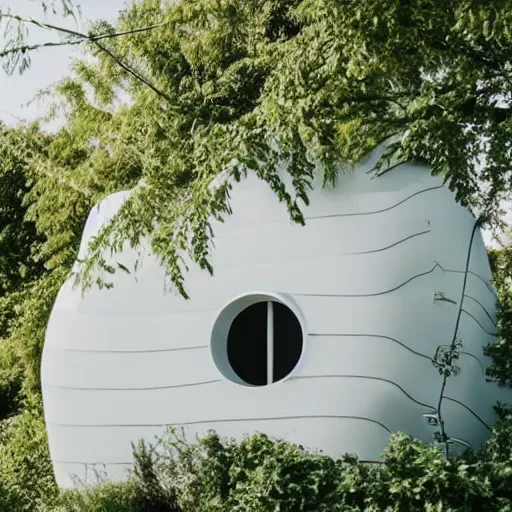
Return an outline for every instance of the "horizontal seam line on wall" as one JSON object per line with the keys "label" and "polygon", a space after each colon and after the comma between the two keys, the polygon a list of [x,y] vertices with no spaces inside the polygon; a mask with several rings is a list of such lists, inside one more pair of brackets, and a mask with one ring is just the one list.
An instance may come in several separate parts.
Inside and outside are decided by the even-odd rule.
{"label": "horizontal seam line on wall", "polygon": [[[387,339],[394,342],[398,344],[407,350],[418,356],[428,360],[433,363],[434,359],[424,354],[417,352],[405,344],[394,338],[387,336],[383,335],[371,334],[364,334],[328,333],[311,333],[307,336],[318,337],[365,337],[374,338]],[[477,361],[481,369],[483,374],[485,375],[485,370],[483,365],[479,358],[470,352],[460,351],[461,354],[471,357]]]}
{"label": "horizontal seam line on wall", "polygon": [[[382,335],[368,334],[356,334],[318,333],[309,333],[308,336],[315,337],[370,337],[375,338],[388,339],[398,344],[415,355],[433,362],[433,358],[415,351],[401,342],[391,337]],[[147,353],[154,353],[151,351],[111,351],[63,349],[62,351],[69,352],[105,354],[128,354],[132,353],[136,354]],[[485,370],[483,365],[479,358],[473,354],[465,351],[460,351],[461,354],[474,358],[478,363],[483,373],[485,374]],[[69,388],[61,386],[49,384],[44,385],[48,387],[68,389],[87,390],[94,390],[99,388]],[[164,350],[161,352],[168,352],[179,351],[182,349],[172,349],[168,350]],[[119,390],[119,388],[100,388],[98,389],[115,390]],[[203,346],[199,347],[193,347],[199,349],[205,349],[210,348],[207,346]],[[162,388],[168,388],[177,387],[179,386],[163,386]],[[144,388],[133,388],[136,390],[146,389]],[[194,383],[193,385],[199,385],[204,383]],[[129,390],[132,388],[124,388],[121,390]],[[151,390],[156,388],[147,388]],[[218,382],[216,380],[210,382]],[[208,380],[205,384],[209,382]]]}
{"label": "horizontal seam line on wall", "polygon": [[348,213],[330,214],[305,217],[305,220],[315,220],[320,219],[340,217],[344,217],[363,216],[372,215],[389,211],[403,204],[413,198],[421,194],[431,191],[442,189],[446,185],[442,184],[438,186],[420,190],[407,197],[395,204],[389,207],[378,210],[367,212],[356,212]]}
{"label": "horizontal seam line on wall", "polygon": [[469,407],[463,403],[455,399],[451,398],[447,396],[443,396],[443,399],[451,401],[460,405],[472,414],[485,428],[491,432],[492,432],[492,428],[476,413]]}
{"label": "horizontal seam line on wall", "polygon": [[[183,388],[217,383],[222,382],[221,378],[216,380],[167,386],[144,387],[136,388],[89,388],[44,384],[44,387],[59,389],[81,391],[102,391],[106,392],[145,391],[155,391],[167,389]],[[435,407],[421,402],[414,398],[398,384],[392,381],[378,377],[360,375],[338,374],[324,374],[326,375],[292,376],[287,380],[290,382],[294,380],[307,379],[334,378],[348,378],[374,380],[384,382],[392,385],[401,390],[403,394],[407,396],[411,400],[419,405],[435,410]],[[266,388],[269,387],[265,385],[260,388]]]}
{"label": "horizontal seam line on wall", "polygon": [[[406,285],[414,279],[433,273],[436,267],[438,267],[444,272],[449,273],[464,273],[464,271],[445,269],[442,265],[437,262],[436,261],[434,267],[430,270],[416,275],[408,279],[408,280],[394,288],[381,292],[366,294],[330,294],[308,293],[287,292],[289,295],[296,296],[335,298],[359,298],[381,296],[399,289]],[[489,291],[495,295],[490,287],[481,276],[473,272],[468,271],[468,273],[476,276],[487,286]]]}
{"label": "horizontal seam line on wall", "polygon": [[461,311],[470,317],[477,323],[481,330],[489,335],[494,337],[498,337],[498,334],[496,333],[492,333],[484,328],[477,318],[476,319],[473,315],[463,308],[461,308]]}
{"label": "horizontal seam line on wall", "polygon": [[300,415],[298,416],[268,417],[264,418],[243,418],[229,419],[207,420],[188,422],[165,423],[149,424],[99,424],[93,425],[54,423],[56,422],[48,422],[48,424],[56,426],[76,428],[124,428],[147,427],[174,427],[214,423],[221,423],[265,421],[292,420],[301,419],[344,419],[361,420],[376,424],[380,426],[390,434],[393,432],[383,424],[376,420],[360,416],[340,415]]}
{"label": "horizontal seam line on wall", "polygon": [[497,326],[496,322],[493,319],[489,313],[484,305],[478,300],[472,296],[467,294],[465,294],[464,297],[467,298],[471,299],[480,306],[483,311],[484,311],[486,315],[493,325],[495,327]]}
{"label": "horizontal seam line on wall", "polygon": [[98,350],[94,349],[90,350],[82,349],[77,349],[62,347],[54,347],[50,346],[46,347],[50,350],[55,350],[69,352],[91,353],[110,354],[134,354],[153,353],[157,353],[172,352],[205,349],[209,347],[209,345],[200,345],[202,346],[184,347],[161,349],[135,350]]}
{"label": "horizontal seam line on wall", "polygon": [[[149,350],[94,350],[76,349],[61,347],[47,347],[47,349],[69,352],[108,354],[134,354],[153,353],[174,352],[209,348],[209,345],[201,345],[203,346],[171,348],[167,349]],[[385,335],[369,334],[324,333],[308,333],[308,336],[315,337],[363,337],[387,339],[396,343],[414,354],[429,360],[432,361],[433,359],[426,355],[416,351],[405,344],[394,338]]]}
{"label": "horizontal seam line on wall", "polygon": [[58,389],[72,390],[83,391],[146,391],[159,390],[190,387],[210,384],[217,383],[223,381],[220,379],[215,379],[217,380],[203,381],[199,382],[182,384],[162,386],[147,387],[129,388],[93,388],[81,387],[65,386],[49,384],[44,384],[43,387]]}
{"label": "horizontal seam line on wall", "polygon": [[387,294],[397,290],[403,287],[412,281],[416,279],[430,274],[434,272],[437,267],[443,270],[442,266],[436,262],[432,269],[415,275],[399,285],[395,287],[385,291],[367,294],[329,294],[307,293],[303,293],[289,292],[290,295],[295,296],[323,297],[330,297],[361,298],[379,296]]}
{"label": "horizontal seam line on wall", "polygon": [[[474,271],[468,270],[467,273],[472,275],[478,278],[485,285],[488,290],[494,297],[494,298],[498,298],[495,291],[492,287],[487,281]],[[445,269],[445,272],[452,273],[465,273],[465,271],[459,270]]]}
{"label": "horizontal seam line on wall", "polygon": [[336,333],[310,333],[309,336],[316,337],[330,337],[328,336],[337,337],[364,337],[373,338],[386,339],[394,342],[401,346],[410,352],[414,354],[423,358],[427,359],[432,362],[433,358],[421,353],[416,351],[408,346],[402,342],[392,337],[383,335],[373,334],[358,334]]}
{"label": "horizontal seam line on wall", "polygon": [[404,395],[412,401],[421,406],[426,407],[435,411],[436,409],[434,406],[421,402],[417,400],[413,397],[403,388],[398,384],[390,380],[378,377],[357,375],[331,374],[329,375],[300,376],[292,376],[289,380],[309,379],[328,378],[354,378],[370,380],[374,380],[387,383],[392,385],[399,389]]}
{"label": "horizontal seam line on wall", "polygon": [[353,252],[343,253],[343,255],[362,255],[376,253],[384,251],[390,249],[399,245],[409,240],[422,235],[426,234],[431,233],[431,230],[427,230],[425,231],[419,232],[409,236],[394,243],[385,247],[371,250],[357,252]]}
{"label": "horizontal seam line on wall", "polygon": [[[357,251],[349,252],[337,251],[326,258],[336,258],[342,256],[364,255],[381,252],[399,245],[409,240],[419,236],[431,233],[431,229],[426,230],[409,235],[404,238],[394,242],[387,246],[363,251]],[[254,262],[248,264],[246,263],[234,265],[223,265],[217,264],[215,267],[227,272],[231,270],[245,268],[254,266]],[[314,259],[318,259],[318,255],[311,254],[306,257],[296,258],[290,258],[287,254],[287,263],[302,263],[310,261]],[[272,261],[265,261],[260,265],[265,266],[271,265]]]}

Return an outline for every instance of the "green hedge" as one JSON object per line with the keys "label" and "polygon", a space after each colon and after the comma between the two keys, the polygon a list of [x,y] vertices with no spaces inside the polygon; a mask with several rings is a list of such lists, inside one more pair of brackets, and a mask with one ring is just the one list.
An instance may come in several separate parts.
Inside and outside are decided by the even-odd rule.
{"label": "green hedge", "polygon": [[153,447],[141,442],[134,451],[135,463],[132,479],[122,484],[104,483],[92,488],[71,491],[61,494],[55,512],[322,512],[386,512],[512,511],[512,419],[504,419],[499,423],[493,436],[478,454],[468,453],[458,459],[446,460],[438,448],[420,442],[400,433],[394,434],[383,455],[383,463],[371,465],[360,463],[357,458],[348,455],[336,460],[324,455],[308,453],[301,447],[282,440],[273,440],[263,434],[257,434],[240,441],[219,438],[214,432],[192,444],[187,443],[172,430]]}

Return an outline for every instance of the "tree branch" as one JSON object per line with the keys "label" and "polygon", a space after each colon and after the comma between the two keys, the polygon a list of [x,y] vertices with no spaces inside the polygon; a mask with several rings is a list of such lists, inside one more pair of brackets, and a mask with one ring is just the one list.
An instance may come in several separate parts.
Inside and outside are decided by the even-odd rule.
{"label": "tree branch", "polygon": [[[119,32],[98,34],[97,35],[91,34],[86,35],[72,30],[38,21],[32,18],[24,18],[18,15],[0,12],[0,19],[3,18],[13,19],[23,23],[29,23],[45,29],[66,33],[69,35],[80,38],[82,42],[86,40],[93,41],[109,38],[113,38],[131,34],[145,32],[167,25],[169,22],[163,22],[145,27],[137,28]],[[77,42],[64,42],[63,44],[77,44]]]}
{"label": "tree branch", "polygon": [[168,102],[172,103],[171,98],[165,93],[152,84],[150,81],[125,64],[114,54],[100,43],[96,41],[93,41],[96,46],[108,55],[124,70],[138,80],[147,86],[160,96],[167,100]]}
{"label": "tree branch", "polygon": [[50,42],[32,45],[24,45],[11,48],[4,50],[0,52],[0,58],[19,52],[24,53],[28,51],[31,51],[46,47],[57,47],[62,46],[82,44],[86,40],[76,40],[78,41],[56,42]]}
{"label": "tree branch", "polygon": [[40,22],[31,18],[22,18],[21,16],[9,14],[0,14],[0,16],[17,20],[23,23],[29,23],[45,29],[57,31],[79,39],[77,40],[58,43],[46,43],[39,45],[27,45],[9,49],[0,53],[0,57],[19,51],[23,52],[37,49],[43,47],[49,47],[80,44],[84,42],[91,42],[115,61],[118,66],[151,89],[170,103],[172,99],[147,79],[124,63],[121,59],[99,42],[102,39],[118,37],[126,35],[148,31],[166,25],[166,22],[150,26],[109,34],[100,34],[96,35],[79,33],[80,32],[46,23]]}

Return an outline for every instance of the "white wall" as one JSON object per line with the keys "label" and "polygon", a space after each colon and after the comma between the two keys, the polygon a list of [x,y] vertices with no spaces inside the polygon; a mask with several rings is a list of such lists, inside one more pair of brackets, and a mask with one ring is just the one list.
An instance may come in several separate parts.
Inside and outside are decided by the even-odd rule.
{"label": "white wall", "polygon": [[[472,237],[475,219],[455,202],[453,194],[424,168],[405,165],[373,181],[366,172],[375,160],[375,154],[332,190],[313,189],[305,227],[293,225],[267,185],[252,176],[233,188],[233,214],[225,224],[215,224],[214,278],[193,265],[185,281],[191,301],[165,291],[165,272],[151,255],[146,255],[136,280],[123,273],[116,274],[114,290],[94,290],[84,297],[68,283],[60,292],[49,323],[42,367],[44,404],[51,453],[60,487],[70,486],[72,473],[84,479],[86,465],[102,462],[111,478],[122,477],[131,460],[131,442],[143,437],[150,441],[168,425],[184,426],[189,436],[215,429],[222,435],[239,437],[260,430],[336,456],[350,451],[365,460],[378,460],[391,432],[401,430],[429,442],[435,430],[422,415],[436,412],[443,380],[431,361],[439,345],[451,345],[460,308],[468,251],[472,246],[458,332],[463,344],[459,375],[448,378],[441,409],[448,435],[478,447],[490,434],[489,429],[495,419],[492,404],[512,398],[509,392],[485,381],[484,369],[489,362],[482,352],[495,330],[495,300],[486,253],[479,231]],[[227,381],[214,365],[210,349],[211,330],[221,309],[234,298],[252,291],[283,294],[297,305],[305,322],[306,336],[302,360],[289,379],[268,387],[250,388]],[[85,231],[83,249],[89,237],[119,206],[126,193],[109,197],[99,210],[94,208]],[[136,255],[128,250],[116,259],[126,265],[133,263]],[[434,301],[434,293],[441,292],[456,303]]]}

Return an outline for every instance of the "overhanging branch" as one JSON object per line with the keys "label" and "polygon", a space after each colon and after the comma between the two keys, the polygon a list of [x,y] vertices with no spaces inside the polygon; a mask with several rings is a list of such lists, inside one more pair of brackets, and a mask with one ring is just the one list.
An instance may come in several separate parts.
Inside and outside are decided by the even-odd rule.
{"label": "overhanging branch", "polygon": [[69,29],[38,21],[32,18],[25,18],[18,15],[7,13],[0,13],[0,19],[2,18],[13,19],[22,23],[28,23],[46,29],[65,33],[74,37],[79,37],[81,41],[73,42],[64,42],[58,44],[76,44],[87,40],[92,42],[103,39],[120,37],[126,35],[144,32],[159,28],[168,24],[168,22],[163,22],[145,27],[137,28],[119,32],[96,34],[85,34]]}
{"label": "overhanging branch", "polygon": [[154,91],[154,92],[171,103],[171,98],[165,93],[156,87],[153,83],[126,64],[110,50],[98,41],[103,39],[119,37],[127,35],[149,31],[163,26],[167,24],[166,22],[153,25],[114,33],[94,34],[84,34],[77,31],[58,26],[37,21],[31,18],[24,18],[20,16],[11,14],[0,14],[0,17],[14,19],[22,23],[29,23],[42,28],[63,33],[74,38],[73,40],[62,42],[52,42],[35,45],[24,45],[8,49],[0,52],[0,57],[4,57],[10,54],[35,50],[44,47],[50,47],[81,44],[85,42],[90,42],[94,44],[116,62],[116,64],[139,81]]}

